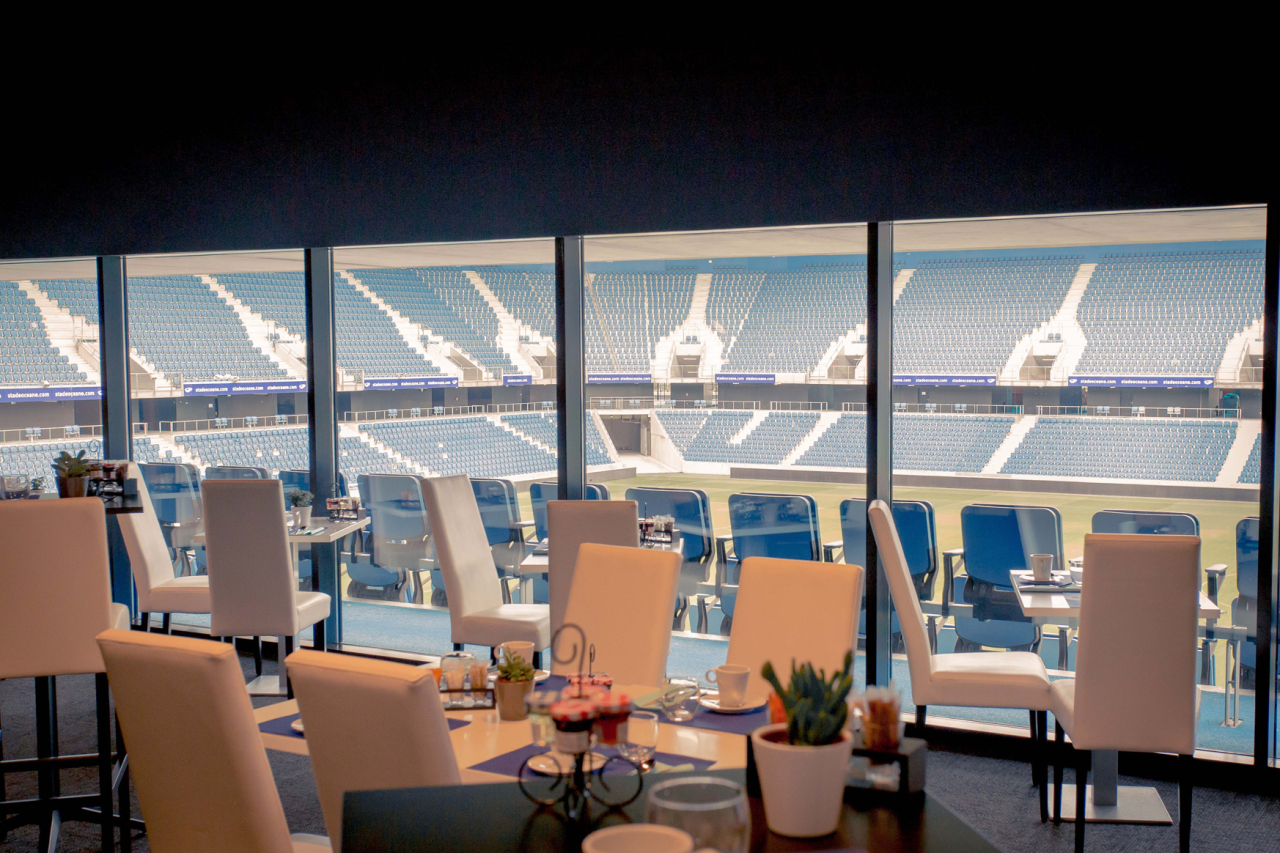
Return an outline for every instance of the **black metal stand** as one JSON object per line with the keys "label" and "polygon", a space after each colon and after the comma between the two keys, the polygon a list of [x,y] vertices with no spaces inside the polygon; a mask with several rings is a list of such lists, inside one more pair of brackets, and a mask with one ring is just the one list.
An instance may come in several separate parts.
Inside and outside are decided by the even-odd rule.
{"label": "black metal stand", "polygon": [[[101,824],[102,851],[115,850],[115,826],[121,827],[121,851],[131,851],[131,832],[133,828],[145,829],[145,823],[129,816],[127,755],[118,736],[118,752],[111,752],[111,716],[107,676],[102,673],[95,675],[98,752],[64,756],[58,754],[56,683],[53,676],[35,677],[37,758],[0,760],[0,793],[4,786],[4,778],[8,773],[33,772],[37,773],[37,797],[11,800],[0,797],[0,840],[12,829],[32,824],[39,824],[39,849],[51,853],[56,850],[61,824],[67,821],[83,821]],[[99,770],[99,792],[90,794],[66,795],[61,794],[61,770],[94,766]],[[115,813],[114,798],[119,791],[121,800],[121,814]]]}
{"label": "black metal stand", "polygon": [[[590,799],[612,809],[625,807],[637,799],[643,788],[642,768],[629,760],[616,756],[609,758],[594,771],[588,772],[584,768],[587,752],[574,755],[574,766],[572,772],[555,776],[546,796],[539,796],[526,787],[526,770],[531,778],[545,778],[543,774],[529,767],[529,761],[538,756],[532,756],[523,762],[517,774],[517,780],[521,791],[531,801],[541,806],[552,806],[563,804],[567,816],[573,820],[580,820],[587,815],[586,805]],[[634,789],[614,790],[606,778],[606,773],[615,762],[626,766],[626,771],[609,774],[619,781],[635,779]]]}

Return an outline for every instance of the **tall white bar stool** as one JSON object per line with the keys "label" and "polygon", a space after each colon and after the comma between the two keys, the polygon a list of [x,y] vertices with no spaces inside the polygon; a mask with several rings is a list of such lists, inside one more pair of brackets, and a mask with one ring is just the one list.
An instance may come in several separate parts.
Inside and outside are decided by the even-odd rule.
{"label": "tall white bar stool", "polygon": [[1033,743],[1032,764],[1033,781],[1039,788],[1041,822],[1048,821],[1047,780],[1047,714],[1050,704],[1050,682],[1043,661],[1033,652],[975,652],[933,655],[923,613],[889,506],[883,500],[875,500],[868,507],[869,520],[885,570],[893,604],[897,613],[907,653],[918,732],[923,733],[928,704],[968,707],[1028,708]]}
{"label": "tall white bar stool", "polygon": [[177,577],[157,514],[150,498],[145,477],[137,478],[138,495],[143,507],[142,513],[129,513],[118,516],[121,532],[129,554],[143,630],[150,630],[151,613],[163,613],[163,631],[169,632],[172,613],[211,613],[209,582],[207,575]]}
{"label": "tall white bar stool", "polygon": [[324,593],[298,590],[288,540],[283,490],[279,480],[266,480],[213,480],[203,483],[204,520],[211,606],[211,636],[220,637],[250,636],[256,643],[261,636],[278,636],[279,676],[257,676],[248,687],[253,695],[290,695],[285,660],[292,651],[295,637],[301,631],[329,617],[332,599]]}
{"label": "tall white bar stool", "polygon": [[423,492],[435,541],[437,561],[444,579],[451,620],[451,637],[455,649],[461,649],[464,644],[488,646],[493,649],[508,641],[534,642],[534,666],[541,665],[541,651],[550,645],[550,618],[548,606],[539,604],[503,604],[501,586],[470,480],[465,474],[423,480]]}
{"label": "tall white bar stool", "polygon": [[[565,616],[566,621],[579,625],[596,652],[594,669],[610,674],[617,684],[660,686],[665,676],[671,636],[671,613],[675,604],[683,558],[679,552],[583,543],[579,549]],[[559,674],[577,672],[577,661],[562,663],[553,661],[552,672]]]}
{"label": "tall white bar stool", "polygon": [[[426,668],[351,656],[300,650],[290,656],[288,663],[305,729],[310,757],[327,830],[336,851],[341,849],[343,795],[349,791],[371,790],[461,784],[461,778],[435,678]],[[354,720],[378,721],[374,724],[354,724]]]}
{"label": "tall white bar stool", "polygon": [[327,837],[299,834],[291,836],[234,649],[226,644],[197,639],[134,631],[110,630],[97,637],[113,688],[119,719],[130,748],[140,808],[146,817],[150,848],[157,853],[229,853],[236,850],[257,853],[332,853]]}
{"label": "tall white bar stool", "polygon": [[[0,830],[36,823],[40,826],[40,850],[55,850],[61,823],[70,820],[100,823],[102,850],[114,849],[114,775],[119,774],[124,786],[122,847],[129,849],[127,776],[112,758],[110,702],[104,666],[94,638],[105,629],[130,626],[128,609],[111,601],[109,560],[104,508],[99,498],[0,502],[0,679],[35,678],[37,758],[0,760],[0,792],[5,773],[37,772],[38,796],[24,800],[0,801]],[[57,675],[95,674],[98,753],[59,757],[56,681]],[[62,768],[98,766],[99,792],[85,795],[62,795],[60,780]]]}
{"label": "tall white bar stool", "polygon": [[[1063,732],[1071,738],[1076,760],[1075,850],[1084,851],[1087,782],[1091,750],[1176,753],[1178,759],[1181,852],[1189,851],[1192,810],[1192,773],[1200,700],[1197,665],[1197,638],[1200,580],[1200,537],[1183,535],[1086,534],[1084,552],[1086,579],[1082,586],[1075,678],[1053,682],[1050,708],[1057,722],[1057,753],[1065,753]],[[1059,816],[1064,758],[1055,761],[1054,818]]]}

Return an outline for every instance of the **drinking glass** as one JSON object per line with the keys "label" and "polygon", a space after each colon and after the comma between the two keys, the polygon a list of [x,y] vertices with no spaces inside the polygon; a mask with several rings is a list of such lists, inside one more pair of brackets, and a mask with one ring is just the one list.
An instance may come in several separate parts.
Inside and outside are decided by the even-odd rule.
{"label": "drinking glass", "polygon": [[676,722],[691,720],[697,711],[700,688],[698,680],[693,677],[683,676],[665,679],[660,700],[661,707],[668,720]]}
{"label": "drinking glass", "polygon": [[750,811],[745,791],[741,785],[732,781],[709,776],[678,779],[662,782],[653,787],[648,796],[646,821],[683,830],[693,836],[695,848],[710,848],[723,853],[747,853],[750,841]]}
{"label": "drinking glass", "polygon": [[624,758],[646,770],[651,768],[656,752],[659,728],[657,713],[643,711],[632,711],[627,722],[625,739],[620,738],[616,745],[617,752]]}
{"label": "drinking glass", "polygon": [[[463,652],[455,652],[441,656],[442,681],[446,689],[453,690],[458,690],[462,689],[471,664],[475,662],[474,654]],[[455,694],[450,701],[457,702],[462,698]]]}

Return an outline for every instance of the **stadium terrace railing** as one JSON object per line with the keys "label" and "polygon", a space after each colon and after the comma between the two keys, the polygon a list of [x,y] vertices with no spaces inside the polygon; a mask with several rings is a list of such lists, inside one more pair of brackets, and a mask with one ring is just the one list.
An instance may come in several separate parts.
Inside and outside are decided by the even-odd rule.
{"label": "stadium terrace railing", "polygon": [[[989,415],[993,414],[1008,415],[1022,415],[1023,405],[995,404],[930,403],[894,403],[894,413],[950,414]],[[866,412],[866,403],[843,403],[843,412]]]}
{"label": "stadium terrace railing", "polygon": [[79,426],[69,425],[61,427],[30,427],[0,430],[0,443],[6,444],[43,442],[60,440],[81,439],[92,437],[102,437],[102,425],[85,425]]}
{"label": "stadium terrace railing", "polygon": [[1264,367],[1240,367],[1238,381],[1247,384],[1261,384],[1263,381]]}
{"label": "stadium terrace railing", "polygon": [[250,416],[234,418],[221,418],[173,421],[160,421],[158,425],[161,433],[182,433],[247,429],[255,429],[288,426],[304,426],[308,424],[308,415],[267,415],[265,416]]}
{"label": "stadium terrace railing", "polygon": [[404,420],[456,415],[485,414],[487,406],[482,405],[439,407],[417,407],[401,409],[392,409],[354,412],[350,411],[344,413],[342,417],[344,422],[365,422],[395,420]]}
{"label": "stadium terrace railing", "polygon": [[154,374],[143,372],[130,372],[130,386],[131,396],[135,398],[146,398],[183,396],[185,383],[182,375]]}
{"label": "stadium terrace railing", "polygon": [[828,403],[823,401],[770,401],[770,410],[775,411],[826,411],[828,408]]}
{"label": "stadium terrace railing", "polygon": [[1023,380],[1033,380],[1048,381],[1051,377],[1052,366],[1023,366],[1020,370],[1019,378]]}
{"label": "stadium terrace railing", "polygon": [[1084,416],[1157,418],[1240,419],[1241,409],[1170,407],[1140,406],[1132,407],[1110,406],[1037,406],[1037,416]]}
{"label": "stadium terrace railing", "polygon": [[760,401],[739,401],[675,400],[651,397],[636,398],[614,397],[591,397],[588,402],[588,408],[602,410],[656,409],[691,409],[754,410],[760,408]]}
{"label": "stadium terrace railing", "polygon": [[539,413],[556,411],[556,401],[543,401],[537,402],[502,404],[489,404],[486,408],[486,412],[503,414],[510,413],[535,412]]}

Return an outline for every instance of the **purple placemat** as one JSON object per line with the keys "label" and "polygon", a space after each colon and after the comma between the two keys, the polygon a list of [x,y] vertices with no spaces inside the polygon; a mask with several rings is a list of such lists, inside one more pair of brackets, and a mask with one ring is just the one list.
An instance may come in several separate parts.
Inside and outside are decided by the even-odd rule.
{"label": "purple placemat", "polygon": [[[292,722],[300,718],[300,713],[295,713],[259,723],[259,732],[283,736],[304,739],[304,735],[298,732],[292,728]],[[449,731],[469,725],[471,721],[451,718],[446,718]]]}
{"label": "purple placemat", "polygon": [[[518,775],[520,767],[527,758],[550,751],[545,747],[530,744],[472,766],[470,769],[514,777]],[[655,755],[655,760],[667,765],[692,765],[696,771],[705,770],[713,765],[715,761],[658,751]],[[602,746],[592,750],[608,758],[618,756],[615,748]],[[608,770],[609,774],[625,772],[622,766]]]}
{"label": "purple placemat", "polygon": [[717,731],[747,736],[756,729],[769,723],[768,704],[756,711],[736,715],[716,713],[699,706],[693,718],[688,721],[674,722],[667,719],[659,709],[645,708],[641,710],[651,710],[658,714],[660,723]]}

